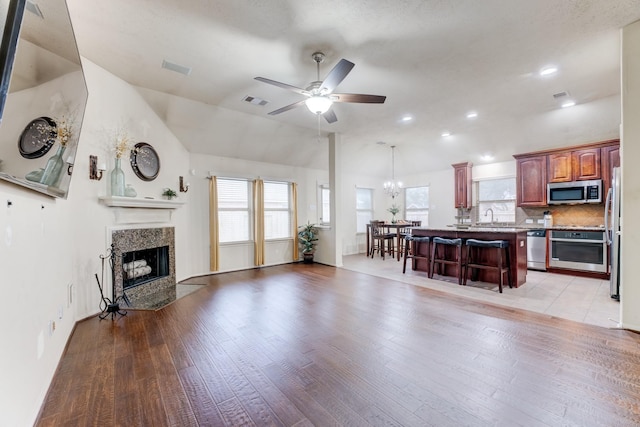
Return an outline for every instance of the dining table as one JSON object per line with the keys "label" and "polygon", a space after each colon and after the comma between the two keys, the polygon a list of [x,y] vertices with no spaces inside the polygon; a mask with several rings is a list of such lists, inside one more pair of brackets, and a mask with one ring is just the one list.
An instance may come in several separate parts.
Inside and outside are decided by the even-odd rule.
{"label": "dining table", "polygon": [[[416,226],[412,226],[410,222],[408,223],[403,223],[399,222],[397,223],[384,223],[383,226],[388,232],[394,232],[396,235],[396,242],[394,250],[397,260],[400,261],[401,257],[400,249],[401,247],[401,241],[403,237],[401,230],[404,229],[419,228]],[[368,256],[372,244],[371,229],[371,224],[366,224],[366,253]]]}

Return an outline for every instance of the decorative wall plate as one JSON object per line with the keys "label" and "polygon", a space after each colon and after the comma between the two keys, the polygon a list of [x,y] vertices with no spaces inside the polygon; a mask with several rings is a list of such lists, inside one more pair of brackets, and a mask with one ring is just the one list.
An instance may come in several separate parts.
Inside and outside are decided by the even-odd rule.
{"label": "decorative wall plate", "polygon": [[29,159],[35,159],[43,156],[49,151],[56,141],[57,133],[57,125],[55,121],[48,117],[40,117],[33,120],[26,126],[21,135],[18,142],[19,151],[22,157]]}
{"label": "decorative wall plate", "polygon": [[148,143],[141,142],[136,144],[131,152],[130,158],[130,162],[134,172],[138,177],[144,181],[152,181],[157,177],[160,169],[160,160],[158,155],[154,148]]}

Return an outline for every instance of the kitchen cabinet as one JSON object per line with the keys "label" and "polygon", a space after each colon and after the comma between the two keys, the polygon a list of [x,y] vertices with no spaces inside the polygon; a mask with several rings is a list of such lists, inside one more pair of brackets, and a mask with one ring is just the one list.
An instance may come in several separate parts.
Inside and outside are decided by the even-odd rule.
{"label": "kitchen cabinet", "polygon": [[463,163],[453,164],[454,172],[454,183],[455,208],[461,208],[470,209],[472,206],[472,163],[468,162]]}
{"label": "kitchen cabinet", "polygon": [[548,183],[601,179],[601,162],[600,160],[601,148],[589,148],[578,150],[553,153],[548,155]]}
{"label": "kitchen cabinet", "polygon": [[620,166],[620,152],[619,141],[618,143],[604,147],[601,150],[602,173],[603,185],[603,198],[605,198],[607,194],[608,189],[611,187],[612,173],[613,168]]}
{"label": "kitchen cabinet", "polygon": [[619,139],[599,142],[586,144],[578,146],[513,155],[517,162],[517,203],[519,207],[542,207],[547,206],[547,184],[553,182],[564,182],[603,179],[603,201],[606,196],[606,192],[610,185],[612,169],[620,164]]}
{"label": "kitchen cabinet", "polygon": [[547,206],[546,194],[547,174],[547,155],[517,158],[516,182],[517,188],[517,205],[520,207],[536,207]]}

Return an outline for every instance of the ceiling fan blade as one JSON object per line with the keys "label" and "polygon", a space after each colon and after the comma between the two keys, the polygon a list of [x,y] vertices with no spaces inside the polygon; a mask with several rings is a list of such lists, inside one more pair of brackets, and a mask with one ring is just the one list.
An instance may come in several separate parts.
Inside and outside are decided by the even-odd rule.
{"label": "ceiling fan blade", "polygon": [[386,99],[386,96],[375,95],[361,94],[330,94],[330,99],[334,102],[359,103],[384,103]]}
{"label": "ceiling fan blade", "polygon": [[255,77],[254,79],[262,82],[276,86],[282,88],[307,96],[311,95],[309,92],[304,89],[300,88],[280,82],[269,79],[262,77]]}
{"label": "ceiling fan blade", "polygon": [[330,109],[324,113],[323,116],[329,124],[336,122],[337,121],[337,117],[334,112],[333,109]]}
{"label": "ceiling fan blade", "polygon": [[304,105],[306,100],[302,100],[295,103],[291,104],[288,105],[279,109],[272,111],[267,114],[271,115],[276,115],[290,110],[297,107]]}
{"label": "ceiling fan blade", "polygon": [[324,92],[331,93],[338,85],[349,73],[355,64],[345,59],[341,59],[338,63],[329,73],[323,82],[319,90],[324,93]]}

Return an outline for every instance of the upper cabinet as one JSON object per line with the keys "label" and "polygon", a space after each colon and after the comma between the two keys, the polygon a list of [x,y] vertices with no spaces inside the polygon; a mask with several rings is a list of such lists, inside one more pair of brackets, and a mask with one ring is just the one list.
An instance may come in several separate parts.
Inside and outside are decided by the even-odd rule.
{"label": "upper cabinet", "polygon": [[620,165],[619,154],[619,140],[611,140],[602,142],[561,149],[515,155],[517,163],[517,201],[519,207],[538,207],[547,206],[547,183],[564,182],[603,179],[603,196],[610,185],[612,168]]}
{"label": "upper cabinet", "polygon": [[601,179],[601,148],[589,148],[579,150],[560,152],[547,155],[548,161],[548,182],[565,182],[585,180]]}
{"label": "upper cabinet", "polygon": [[472,175],[472,163],[468,162],[451,165],[454,167],[455,195],[455,208],[463,208],[470,209],[472,206],[472,189],[471,185]]}
{"label": "upper cabinet", "polygon": [[517,158],[517,205],[523,207],[538,207],[547,205],[546,195],[547,165],[547,156],[533,156],[531,157]]}
{"label": "upper cabinet", "polygon": [[611,185],[612,175],[612,169],[620,166],[620,148],[618,144],[609,146],[603,147],[601,151],[602,167],[603,191],[603,197],[606,197],[607,192]]}

